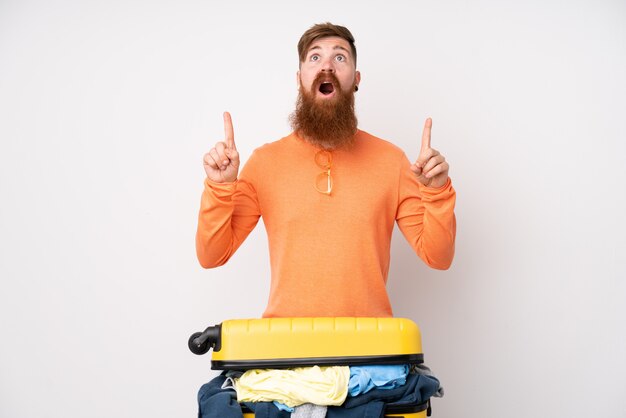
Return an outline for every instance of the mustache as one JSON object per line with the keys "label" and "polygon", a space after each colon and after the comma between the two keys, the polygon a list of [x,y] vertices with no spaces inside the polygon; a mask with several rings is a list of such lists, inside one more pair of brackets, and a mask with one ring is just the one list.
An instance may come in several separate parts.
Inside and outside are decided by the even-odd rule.
{"label": "mustache", "polygon": [[335,74],[331,72],[319,72],[315,78],[312,84],[311,88],[313,92],[317,91],[321,85],[321,84],[326,83],[331,83],[335,87],[341,90],[341,84]]}

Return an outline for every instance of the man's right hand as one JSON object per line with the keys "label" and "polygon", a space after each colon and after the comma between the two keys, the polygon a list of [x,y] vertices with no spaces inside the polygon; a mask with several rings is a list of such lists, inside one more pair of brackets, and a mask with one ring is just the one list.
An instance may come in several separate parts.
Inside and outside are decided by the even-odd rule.
{"label": "man's right hand", "polygon": [[225,140],[217,143],[207,154],[205,154],[203,160],[204,168],[208,178],[212,181],[218,183],[232,182],[236,180],[240,163],[239,157],[234,140],[234,132],[231,117],[228,112],[224,112],[223,116],[224,120]]}

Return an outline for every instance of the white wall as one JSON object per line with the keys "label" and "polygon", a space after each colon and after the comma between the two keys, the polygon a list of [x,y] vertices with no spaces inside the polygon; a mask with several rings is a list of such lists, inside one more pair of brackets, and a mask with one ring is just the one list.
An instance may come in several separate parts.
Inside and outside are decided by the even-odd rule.
{"label": "white wall", "polygon": [[400,234],[394,236],[389,288],[396,315],[412,318],[422,326],[426,360],[444,382],[447,396],[433,403],[436,417],[626,417],[626,346],[624,190],[626,123],[626,4],[622,1],[527,1],[306,2],[115,1],[111,2],[4,0],[0,2],[0,417],[194,417],[196,389],[212,376],[207,357],[194,357],[185,346],[190,333],[226,319],[259,316],[265,306],[269,275],[266,238],[261,223],[227,266],[206,272],[195,260],[194,237],[203,176],[201,157],[222,135],[221,111],[232,111],[238,146],[245,160],[255,147],[285,135],[296,94],[297,39],[311,24],[327,20],[348,26],[356,36],[363,81],[356,100],[362,128],[396,143],[415,159],[424,118],[434,117],[433,146],[447,155],[458,196],[458,254],[449,272],[430,271],[414,256]]}

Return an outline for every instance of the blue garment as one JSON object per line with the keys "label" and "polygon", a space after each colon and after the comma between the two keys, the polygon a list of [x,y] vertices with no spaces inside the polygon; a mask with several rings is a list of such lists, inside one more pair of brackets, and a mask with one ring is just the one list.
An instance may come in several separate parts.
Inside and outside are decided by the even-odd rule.
{"label": "blue garment", "polygon": [[198,401],[199,407],[198,418],[243,418],[240,405],[237,403],[236,392],[232,389],[223,389],[221,388],[226,379],[226,376],[220,375],[202,386],[198,393]]}
{"label": "blue garment", "polygon": [[326,418],[383,418],[386,406],[403,406],[418,405],[424,403],[436,392],[439,387],[439,382],[436,378],[424,375],[410,374],[407,377],[407,383],[403,386],[392,389],[374,389],[365,394],[354,397],[348,397],[342,406],[338,407],[328,407]]}
{"label": "blue garment", "polygon": [[348,397],[341,408],[348,409],[380,400],[389,405],[416,405],[424,403],[437,392],[439,386],[439,382],[437,378],[430,376],[414,374],[407,375],[407,383],[403,386],[392,389],[379,389],[375,388],[367,393],[354,397]]}
{"label": "blue garment", "polygon": [[272,403],[279,409],[282,410],[292,413],[293,413],[295,409],[277,401],[273,401]]}
{"label": "blue garment", "polygon": [[365,366],[356,366],[350,367],[350,377],[348,391],[349,396],[353,397],[361,394],[366,393],[375,388],[384,389],[392,389],[406,384],[406,378],[409,372],[409,365],[367,365]]}
{"label": "blue garment", "polygon": [[341,406],[329,406],[327,409],[326,418],[384,418],[385,403],[379,399],[378,401],[374,401],[351,408],[345,408]]}
{"label": "blue garment", "polygon": [[[199,407],[198,418],[243,418],[241,406],[237,401],[237,396],[235,390],[231,388],[221,389],[226,379],[226,378],[225,373],[204,384],[200,389],[198,395],[198,401]],[[272,402],[261,402],[257,403],[244,403],[245,406],[255,412],[255,418],[290,418],[291,412],[281,411]]]}

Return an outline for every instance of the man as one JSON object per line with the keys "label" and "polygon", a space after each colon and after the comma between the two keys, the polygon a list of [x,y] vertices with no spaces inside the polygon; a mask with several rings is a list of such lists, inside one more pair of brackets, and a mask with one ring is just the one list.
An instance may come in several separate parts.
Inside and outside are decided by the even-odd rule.
{"label": "man", "polygon": [[224,113],[225,140],[217,143],[204,157],[204,166],[207,176],[201,203],[196,241],[198,259],[205,269],[222,265],[228,260],[263,216],[269,240],[271,271],[270,296],[263,317],[359,316],[380,317],[393,316],[385,286],[389,267],[391,237],[395,221],[414,250],[430,267],[448,269],[454,254],[455,226],[454,208],[455,193],[448,176],[449,167],[444,157],[430,146],[432,120],[426,119],[419,154],[413,165],[396,146],[358,129],[354,108],[354,95],[362,78],[356,67],[356,50],[352,34],[344,27],[327,23],[315,25],[303,34],[298,46],[300,64],[298,73],[299,95],[291,121],[294,132],[279,140],[256,149],[239,175],[240,158],[236,148],[231,115]]}

